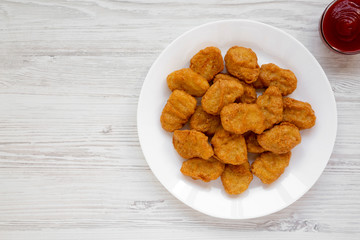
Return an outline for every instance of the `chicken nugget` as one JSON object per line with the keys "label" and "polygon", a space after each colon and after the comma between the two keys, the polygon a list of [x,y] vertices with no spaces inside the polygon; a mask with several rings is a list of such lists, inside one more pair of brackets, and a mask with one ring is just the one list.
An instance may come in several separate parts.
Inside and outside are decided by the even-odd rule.
{"label": "chicken nugget", "polygon": [[196,107],[195,113],[191,116],[190,121],[190,128],[193,129],[197,130],[204,133],[208,135],[213,135],[218,127],[221,125],[220,118],[218,115],[213,115],[209,114],[203,110],[202,106],[201,105]]}
{"label": "chicken nugget", "polygon": [[273,86],[270,86],[262,95],[258,97],[256,102],[257,104],[260,108],[264,115],[265,119],[265,129],[270,129],[273,125],[281,122],[283,118],[283,103],[282,96],[280,91],[277,87]]}
{"label": "chicken nugget", "polygon": [[207,160],[214,155],[214,152],[208,141],[208,137],[204,134],[198,131],[194,130],[176,130],[173,135],[173,143],[174,147],[180,156],[186,159],[189,159],[197,157]]}
{"label": "chicken nugget", "polygon": [[293,124],[299,128],[300,130],[303,129],[307,129],[312,127],[315,125],[316,119],[315,113],[310,104],[306,102],[304,102],[297,100],[287,97],[289,98],[283,98],[283,121],[289,122]]}
{"label": "chicken nugget", "polygon": [[259,75],[260,68],[257,62],[257,57],[255,53],[249,48],[242,47],[236,46],[232,46],[227,52],[225,56],[225,64],[228,72],[232,75],[247,83],[251,83],[256,81]]}
{"label": "chicken nugget", "polygon": [[260,179],[263,183],[268,184],[270,184],[279,178],[289,164],[290,159],[291,155],[291,151],[283,154],[277,154],[270,152],[265,152],[267,153],[263,153],[252,163],[251,168],[251,172]]}
{"label": "chicken nugget", "polygon": [[257,99],[257,96],[256,89],[252,86],[241,81],[240,82],[243,86],[244,90],[244,94],[239,98],[237,102],[251,104],[251,103],[255,103]]}
{"label": "chicken nugget", "polygon": [[191,58],[190,63],[190,68],[202,76],[208,81],[212,80],[217,73],[221,72],[224,68],[224,64],[221,52],[217,47],[208,47],[206,48],[201,50]]}
{"label": "chicken nugget", "polygon": [[162,112],[160,119],[161,124],[163,129],[167,131],[172,132],[183,127],[184,125],[195,111],[196,105],[196,99],[182,90],[175,90],[170,96]]}
{"label": "chicken nugget", "polygon": [[221,162],[230,164],[234,165],[238,165],[242,164],[247,161],[247,150],[245,140],[242,135],[234,134],[227,131],[221,127],[217,129],[211,141],[212,147],[213,145],[215,155],[219,158]]}
{"label": "chicken nugget", "polygon": [[248,162],[246,162],[241,165],[233,165],[227,164],[221,176],[222,183],[226,192],[229,194],[240,194],[247,190],[253,178],[253,176],[251,172],[250,171],[250,167]]}
{"label": "chicken nugget", "polygon": [[265,119],[264,115],[257,104],[252,104],[234,103],[228,105],[223,108],[220,114],[221,122],[224,129],[230,132],[238,134],[242,134],[248,131],[252,131],[258,134],[262,133],[264,131],[265,127],[264,123]]}
{"label": "chicken nugget", "polygon": [[213,158],[206,160],[199,158],[195,158],[184,161],[180,170],[184,175],[192,177],[195,180],[199,179],[205,182],[209,182],[209,181],[217,179],[222,173],[224,171],[225,165],[225,164],[218,161],[217,159]]}
{"label": "chicken nugget", "polygon": [[218,115],[223,107],[230,103],[233,103],[238,97],[242,96],[244,90],[242,85],[239,81],[235,80],[221,80],[223,79],[217,81],[210,87],[201,100],[201,104],[204,110],[209,114]]}
{"label": "chicken nugget", "polygon": [[247,147],[247,152],[252,153],[261,153],[265,151],[259,144],[257,140],[257,135],[255,133],[251,132],[245,136],[245,139]]}
{"label": "chicken nugget", "polygon": [[250,84],[256,89],[258,89],[265,88],[265,87],[262,82],[261,82],[259,78],[254,82]]}
{"label": "chicken nugget", "polygon": [[193,96],[199,97],[203,96],[209,87],[210,86],[207,80],[203,77],[189,68],[185,68],[173,72],[167,76],[167,82],[168,86],[171,91],[178,90],[183,90],[189,94]]}
{"label": "chicken nugget", "polygon": [[236,99],[236,102],[246,103],[250,104],[251,103],[255,103],[257,98],[257,94],[255,88],[249,84],[246,83],[238,79],[227,74],[221,74],[221,73],[216,75],[213,81],[214,83],[218,80],[220,79],[231,80],[235,80],[239,81],[242,85],[244,89],[244,93],[243,94],[240,98]]}
{"label": "chicken nugget", "polygon": [[265,87],[274,86],[278,87],[283,96],[289,95],[291,93],[296,89],[297,85],[297,79],[294,73],[291,71],[287,69],[283,69],[272,63],[268,63],[270,64],[263,64],[260,69],[259,79],[261,82]]}
{"label": "chicken nugget", "polygon": [[270,129],[257,136],[258,143],[266,150],[278,154],[282,154],[288,152],[301,142],[301,136],[298,128],[294,125],[287,122],[283,122],[279,125],[277,125]]}

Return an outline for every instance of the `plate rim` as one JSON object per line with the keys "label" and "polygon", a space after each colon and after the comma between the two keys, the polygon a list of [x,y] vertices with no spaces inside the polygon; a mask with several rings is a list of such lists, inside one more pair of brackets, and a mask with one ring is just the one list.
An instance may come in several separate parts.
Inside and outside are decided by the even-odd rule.
{"label": "plate rim", "polygon": [[[319,179],[326,167],[329,161],[334,148],[337,135],[338,125],[338,120],[337,107],[334,93],[328,78],[324,70],[320,64],[311,52],[298,40],[287,32],[283,30],[268,24],[258,21],[247,19],[227,19],[225,20],[213,21],[202,24],[192,28],[188,30],[181,34],[165,47],[157,57],[150,67],[144,80],[141,89],[138,100],[137,109],[136,121],[137,125],[137,133],[141,149],[145,159],[152,172],[161,184],[169,193],[175,197],[181,202],[191,208],[206,215],[217,218],[224,219],[240,220],[245,219],[252,219],[267,216],[282,210],[288,207],[301,198],[310,190]],[[158,174],[154,171],[153,166],[149,162],[143,149],[144,141],[141,136],[141,132],[139,128],[140,117],[140,107],[143,101],[142,99],[144,89],[144,85],[149,81],[149,77],[150,73],[154,67],[161,58],[167,51],[170,48],[180,39],[191,32],[195,31],[201,28],[208,26],[227,22],[238,23],[244,23],[257,24],[271,29],[285,35],[293,41],[295,41],[302,49],[304,51],[311,57],[316,64],[321,73],[326,79],[328,81],[325,81],[327,86],[330,90],[332,97],[331,99],[333,103],[334,109],[334,123],[335,127],[334,132],[334,136],[332,137],[331,150],[328,157],[326,162],[313,183],[308,185],[304,191],[298,198],[294,199],[283,206],[275,208],[270,211],[248,217],[243,217],[235,216],[237,217],[219,215],[213,214],[209,212],[205,212],[194,207],[189,204],[185,201],[176,193],[172,191],[164,184],[160,180]]]}

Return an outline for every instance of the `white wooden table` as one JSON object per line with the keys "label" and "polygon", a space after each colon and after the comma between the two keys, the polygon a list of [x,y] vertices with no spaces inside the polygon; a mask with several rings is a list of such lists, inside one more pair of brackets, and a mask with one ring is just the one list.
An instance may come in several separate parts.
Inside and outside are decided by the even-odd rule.
{"label": "white wooden table", "polygon": [[[360,239],[360,55],[352,56],[339,55],[329,50],[321,41],[318,31],[319,18],[330,0],[271,1],[216,1],[204,0],[191,3],[175,0],[169,1],[53,0],[0,0],[0,239],[215,239]],[[294,204],[275,214],[252,220],[225,220],[209,217],[191,209],[172,196],[158,181],[149,168],[142,154],[137,135],[136,118],[137,101],[146,73],[161,51],[180,34],[198,25],[212,21],[238,18],[257,20],[284,30],[298,39],[313,53],[324,69],[330,81],[336,97],[338,112],[338,135],[332,156],[323,174],[313,188]]]}

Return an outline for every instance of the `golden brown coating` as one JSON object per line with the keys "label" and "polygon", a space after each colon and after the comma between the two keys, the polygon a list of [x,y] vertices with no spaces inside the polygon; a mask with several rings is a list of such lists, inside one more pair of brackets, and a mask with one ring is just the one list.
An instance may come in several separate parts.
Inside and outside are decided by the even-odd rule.
{"label": "golden brown coating", "polygon": [[221,79],[230,80],[235,80],[239,81],[242,85],[244,89],[244,92],[242,96],[235,101],[237,102],[246,103],[250,104],[251,103],[255,103],[257,98],[257,94],[255,88],[249,84],[247,84],[244,82],[230,75],[226,74],[220,74],[217,74],[213,80],[214,84],[217,80]]}
{"label": "golden brown coating", "polygon": [[290,98],[283,98],[283,105],[284,109],[283,114],[283,121],[289,122],[293,124],[299,128],[300,129],[307,129],[312,127],[315,125],[316,119],[315,113],[310,104],[306,102],[304,102]]}
{"label": "golden brown coating", "polygon": [[240,97],[239,102],[242,103],[246,103],[248,104],[255,103],[257,99],[257,96],[256,89],[252,86],[241,81],[240,82],[243,86],[244,90],[244,94]]}
{"label": "golden brown coating", "polygon": [[270,64],[263,64],[260,69],[259,79],[261,82],[265,87],[274,86],[278,87],[283,96],[289,95],[291,93],[296,89],[297,85],[297,79],[295,75],[292,71],[285,69],[283,69],[272,63],[268,63]]}
{"label": "golden brown coating", "polygon": [[257,62],[257,57],[255,53],[249,48],[242,47],[236,46],[232,46],[228,51],[225,56],[225,64],[228,72],[232,75],[247,83],[251,83],[256,81],[259,75],[260,68]]}
{"label": "golden brown coating", "polygon": [[250,167],[248,162],[243,163],[245,164],[239,165],[231,165],[227,164],[221,176],[222,183],[226,192],[229,194],[240,194],[247,190],[253,178],[253,176],[251,172],[250,171]]}
{"label": "golden brown coating", "polygon": [[184,161],[180,170],[184,175],[192,177],[194,180],[199,179],[205,182],[209,182],[209,181],[217,179],[222,173],[224,171],[225,165],[225,164],[218,161],[217,159],[213,158],[206,160],[199,158],[195,158]]}
{"label": "golden brown coating", "polygon": [[262,112],[257,104],[252,104],[235,103],[227,105],[223,108],[220,114],[221,122],[224,129],[230,132],[238,134],[242,134],[248,131],[252,131],[258,134],[262,133],[265,128],[264,122],[265,118]]}
{"label": "golden brown coating", "polygon": [[210,86],[207,80],[203,77],[189,68],[186,68],[175,71],[168,75],[167,79],[167,83],[169,88],[171,91],[178,90],[183,90],[189,94],[193,96],[199,97],[203,96],[209,87]]}
{"label": "golden brown coating", "polygon": [[259,78],[254,82],[250,84],[256,89],[258,89],[265,88],[265,87],[262,82],[261,82]]}
{"label": "golden brown coating", "polygon": [[217,73],[221,72],[224,68],[224,64],[221,52],[217,47],[208,47],[206,48],[201,50],[196,54],[194,55],[190,61],[190,68],[202,76],[208,81],[212,80]]}
{"label": "golden brown coating", "polygon": [[219,158],[221,162],[230,164],[234,165],[238,165],[242,164],[247,161],[247,151],[245,139],[242,135],[234,134],[227,131],[220,127],[217,130],[211,141],[212,147],[213,145],[215,155]]}
{"label": "golden brown coating", "polygon": [[217,81],[210,87],[201,100],[201,104],[204,110],[209,114],[218,115],[224,106],[228,104],[232,103],[243,94],[244,90],[242,85],[239,81],[235,80],[224,80],[222,79]]}
{"label": "golden brown coating", "polygon": [[265,152],[267,153],[263,153],[252,163],[251,168],[252,173],[259,178],[262,182],[266,184],[270,184],[279,178],[289,164],[290,159],[291,155],[291,151],[283,154],[277,154],[269,152]]}
{"label": "golden brown coating", "polygon": [[245,136],[245,138],[247,146],[247,151],[250,153],[261,153],[265,151],[266,150],[262,148],[257,141],[257,135],[255,133],[251,132]]}
{"label": "golden brown coating", "polygon": [[214,84],[217,81],[222,79],[223,80],[233,80],[240,81],[240,80],[228,74],[220,73],[218,74],[214,77],[213,82]]}
{"label": "golden brown coating", "polygon": [[204,134],[198,131],[194,130],[176,130],[173,135],[173,143],[174,147],[180,156],[186,159],[190,159],[196,157],[201,158],[206,160],[210,158],[214,153],[212,148],[208,142],[208,137]]}
{"label": "golden brown coating", "polygon": [[170,96],[162,112],[160,119],[161,124],[163,129],[167,131],[172,132],[183,127],[184,125],[195,111],[196,105],[196,99],[182,90],[175,90]]}
{"label": "golden brown coating", "polygon": [[266,150],[278,154],[282,154],[288,152],[297,145],[301,142],[301,136],[298,128],[294,125],[287,122],[283,122],[279,125],[277,125],[270,129],[257,136],[258,143]]}
{"label": "golden brown coating", "polygon": [[280,91],[277,87],[273,86],[270,86],[262,95],[258,97],[256,102],[257,104],[260,108],[264,115],[265,119],[265,129],[270,129],[273,125],[281,122],[283,118],[283,103],[282,96]]}
{"label": "golden brown coating", "polygon": [[209,114],[203,110],[202,106],[201,105],[196,107],[195,113],[191,116],[190,121],[190,129],[194,129],[207,134],[208,135],[213,135],[218,127],[221,125],[220,118],[218,115],[213,115]]}

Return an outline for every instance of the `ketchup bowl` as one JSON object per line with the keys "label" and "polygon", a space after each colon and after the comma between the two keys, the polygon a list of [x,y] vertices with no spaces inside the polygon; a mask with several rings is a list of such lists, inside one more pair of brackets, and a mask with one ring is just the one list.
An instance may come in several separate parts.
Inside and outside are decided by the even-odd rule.
{"label": "ketchup bowl", "polygon": [[327,6],[322,16],[320,24],[320,29],[322,37],[325,43],[332,49],[340,53],[347,54],[355,54],[360,53],[360,0],[335,0]]}

